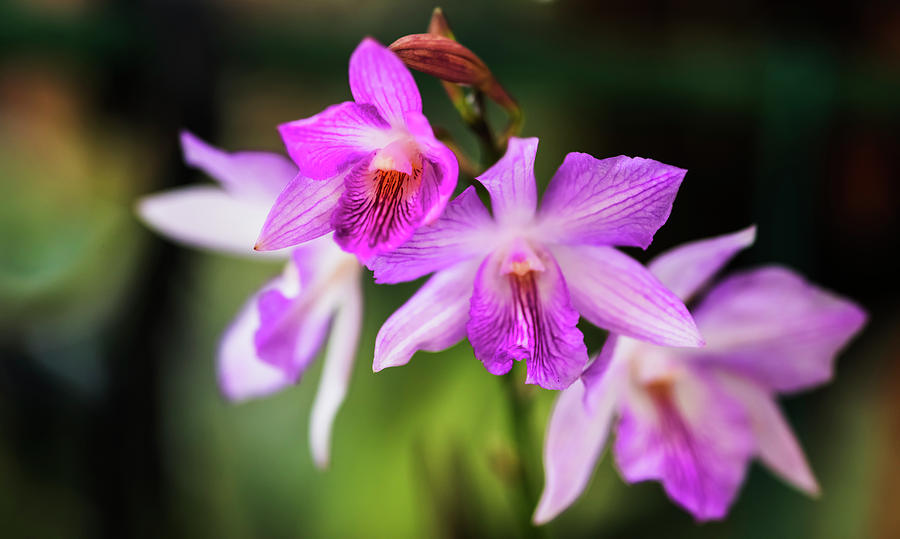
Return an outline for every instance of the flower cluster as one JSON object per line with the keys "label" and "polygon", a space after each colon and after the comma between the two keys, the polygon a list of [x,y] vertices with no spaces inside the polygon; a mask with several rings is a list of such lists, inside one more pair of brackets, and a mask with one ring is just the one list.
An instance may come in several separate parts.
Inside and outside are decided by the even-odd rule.
{"label": "flower cluster", "polygon": [[[534,168],[539,139],[508,136],[487,140],[503,153],[454,199],[461,159],[434,132],[422,112],[422,100],[408,65],[439,77],[468,124],[483,127],[464,92],[483,92],[509,111],[514,132],[522,115],[482,61],[445,32],[403,37],[390,49],[366,37],[350,57],[349,80],[353,100],[337,104],[312,117],[283,124],[279,129],[289,157],[257,152],[225,153],[186,133],[181,138],[186,162],[215,178],[220,185],[184,188],[144,198],[138,211],[149,226],[189,245],[244,255],[286,258],[285,270],[250,299],[222,338],[218,359],[220,388],[231,401],[263,396],[297,383],[329,336],[325,364],[310,424],[311,453],[319,466],[328,464],[331,425],[347,390],[362,319],[361,276],[366,265],[377,283],[399,283],[432,274],[425,284],[383,324],[376,339],[373,370],[406,364],[417,351],[441,351],[467,337],[475,356],[492,375],[506,375],[520,360],[526,364],[526,383],[561,392],[548,427],[545,452],[546,486],[534,518],[539,524],[554,518],[584,490],[610,430],[616,429],[615,460],[626,481],[659,480],[671,498],[700,519],[722,518],[736,495],[751,457],[757,456],[783,478],[807,492],[816,493],[818,486],[774,399],[777,394],[810,388],[829,379],[836,354],[861,329],[866,316],[854,303],[813,286],[788,269],[773,266],[736,274],[708,290],[690,312],[686,306],[734,255],[754,242],[755,228],[685,245],[660,256],[646,267],[616,248],[648,247],[669,216],[686,170],[649,159],[622,156],[599,159],[583,153],[568,153],[539,200]],[[610,333],[602,349],[592,362],[578,324],[580,318]],[[479,188],[486,190],[489,207],[483,203]]]}

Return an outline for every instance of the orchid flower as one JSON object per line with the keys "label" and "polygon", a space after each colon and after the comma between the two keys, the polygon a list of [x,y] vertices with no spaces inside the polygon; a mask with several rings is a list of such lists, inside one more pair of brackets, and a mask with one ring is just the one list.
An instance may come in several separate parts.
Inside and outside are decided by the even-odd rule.
{"label": "orchid flower", "polygon": [[[315,358],[331,326],[324,366],[310,421],[310,441],[313,458],[317,465],[325,468],[329,459],[332,423],[346,393],[358,341],[362,315],[361,267],[354,257],[343,252],[326,236],[293,250],[270,254],[288,259],[284,273],[271,281],[249,299],[223,336],[218,351],[219,386],[227,399],[237,401],[268,395],[298,382],[303,373]],[[296,167],[286,158],[278,154],[257,152],[226,153],[210,146],[188,133],[183,133],[181,139],[186,162],[203,170],[220,183],[216,186],[190,186],[144,197],[139,204],[138,213],[151,228],[186,245],[234,254],[265,256],[254,252],[251,247],[271,205],[283,188],[296,174]]]}
{"label": "orchid flower", "polygon": [[[613,453],[621,474],[627,482],[659,480],[670,498],[700,520],[722,519],[737,494],[751,458],[757,456],[779,476],[802,491],[815,495],[820,490],[796,439],[776,403],[775,395],[809,389],[830,380],[836,355],[861,328],[867,316],[856,304],[810,284],[789,269],[771,266],[732,275],[714,287],[694,310],[694,317],[708,345],[701,349],[678,349],[654,346],[613,334],[578,382],[559,395],[548,426],[544,457],[546,484],[533,520],[539,524],[549,521],[572,503],[585,488],[606,441],[614,416],[619,416]],[[754,241],[754,227],[736,233],[690,243],[663,254],[650,264],[650,270],[685,301],[689,301],[731,257]]]}
{"label": "orchid flower", "polygon": [[289,154],[299,169],[298,174],[283,190],[272,207],[256,245],[257,250],[275,250],[296,245],[334,231],[334,239],[345,251],[356,254],[363,263],[374,255],[392,250],[407,240],[419,226],[432,222],[441,215],[457,183],[458,163],[453,153],[435,138],[427,119],[423,116],[420,94],[411,73],[397,56],[371,38],[365,38],[350,57],[349,82],[354,101],[333,105],[317,115],[280,126],[280,131]]}
{"label": "orchid flower", "polygon": [[492,217],[471,186],[449,204],[442,218],[418,230],[409,241],[392,252],[371,260],[377,283],[393,283],[411,280],[435,271],[435,275],[383,325],[376,339],[374,370],[405,364],[417,350],[437,351],[449,347],[467,335],[476,356],[493,375],[507,374],[514,361],[526,360],[527,382],[551,389],[564,389],[580,376],[588,359],[582,333],[575,327],[580,314],[597,326],[654,343],[672,346],[697,346],[703,344],[686,306],[642,265],[611,246],[648,246],[656,230],[666,221],[685,171],[653,160],[622,156],[601,160],[582,153],[569,153],[550,182],[539,210],[533,166],[539,140],[511,138],[505,156],[478,178],[491,195]]}

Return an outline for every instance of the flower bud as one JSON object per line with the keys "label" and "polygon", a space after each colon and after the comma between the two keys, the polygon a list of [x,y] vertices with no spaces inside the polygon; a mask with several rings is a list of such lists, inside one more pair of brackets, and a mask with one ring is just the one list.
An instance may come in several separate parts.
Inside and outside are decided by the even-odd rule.
{"label": "flower bud", "polygon": [[413,34],[402,37],[389,46],[390,50],[396,54],[408,67],[436,77],[445,81],[477,87],[485,86],[491,81],[492,76],[486,64],[469,49],[450,38],[434,34]]}
{"label": "flower bud", "polygon": [[428,33],[445,37],[455,40],[455,36],[450,28],[449,23],[444,15],[442,10],[440,7],[436,7],[433,12],[428,28]]}

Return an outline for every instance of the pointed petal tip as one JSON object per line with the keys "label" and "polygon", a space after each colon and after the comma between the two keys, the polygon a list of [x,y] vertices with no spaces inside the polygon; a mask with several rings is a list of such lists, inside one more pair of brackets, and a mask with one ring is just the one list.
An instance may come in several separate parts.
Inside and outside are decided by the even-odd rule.
{"label": "pointed petal tip", "polygon": [[361,41],[359,46],[364,45],[369,46],[373,45],[381,47],[381,43],[372,36],[370,35],[365,35]]}
{"label": "pointed petal tip", "polygon": [[330,466],[330,459],[328,455],[317,455],[319,456],[314,455],[313,458],[314,464],[318,470],[323,472],[328,470]]}
{"label": "pointed petal tip", "polygon": [[545,488],[534,512],[532,518],[532,523],[536,526],[541,526],[546,524],[555,519],[567,507],[565,506],[561,507],[552,503],[552,497]]}
{"label": "pointed petal tip", "polygon": [[188,165],[194,167],[202,166],[203,160],[203,153],[211,151],[215,152],[219,150],[212,147],[205,141],[186,129],[179,130],[179,141],[184,161]]}

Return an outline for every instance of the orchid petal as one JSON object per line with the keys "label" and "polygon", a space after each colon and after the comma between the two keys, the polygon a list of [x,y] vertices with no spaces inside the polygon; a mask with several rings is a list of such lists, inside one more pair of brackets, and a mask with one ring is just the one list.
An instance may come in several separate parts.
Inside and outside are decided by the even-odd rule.
{"label": "orchid petal", "polygon": [[[267,206],[236,197],[220,188],[206,185],[179,188],[144,197],[138,202],[137,212],[145,224],[159,233],[183,244],[208,250],[248,256],[255,254],[252,247],[256,234],[266,217]],[[286,252],[277,256],[287,256]]]}
{"label": "orchid petal", "polygon": [[698,290],[704,287],[714,275],[732,259],[737,253],[753,244],[756,234],[755,225],[734,233],[687,243],[667,251],[654,258],[647,267],[660,281],[683,301],[688,303]]}
{"label": "orchid petal", "polygon": [[786,419],[781,412],[772,394],[751,380],[725,373],[719,373],[720,381],[731,395],[742,402],[751,420],[756,440],[759,457],[775,474],[802,491],[814,496],[819,494],[819,486],[810,468],[802,449]]}
{"label": "orchid petal", "polygon": [[544,195],[540,215],[547,234],[561,243],[628,246],[638,246],[646,249],[658,228],[666,222],[671,211],[673,202],[686,170],[647,159],[622,156],[600,160],[583,153],[569,153],[551,180]]}
{"label": "orchid petal", "polygon": [[316,181],[302,176],[298,176],[289,183],[278,197],[265,219],[254,249],[261,251],[277,250],[301,244],[331,232],[331,217],[344,189],[344,178],[339,176],[327,181]]}
{"label": "orchid petal", "polygon": [[560,394],[554,406],[548,425],[544,445],[545,486],[535,512],[533,520],[537,524],[543,524],[551,520],[568,507],[578,498],[587,486],[607,439],[615,409],[617,380],[612,377],[604,377],[604,381],[597,387],[589,406],[585,406],[584,401],[587,396],[585,385],[578,380]]}
{"label": "orchid petal", "polygon": [[232,401],[239,401],[264,396],[278,391],[294,383],[293,379],[282,370],[271,365],[259,358],[254,343],[254,335],[260,324],[257,306],[259,295],[266,291],[285,286],[281,277],[272,281],[246,303],[222,337],[218,352],[218,377],[220,389],[225,397]]}
{"label": "orchid petal", "polygon": [[470,186],[455,199],[448,204],[442,216],[434,223],[419,228],[409,240],[391,252],[375,257],[368,266],[374,271],[376,283],[394,283],[413,280],[429,273],[446,268],[458,262],[476,257],[483,258],[492,248],[491,236],[493,228],[493,222],[487,210],[479,199],[474,187]]}
{"label": "orchid petal", "polygon": [[422,185],[422,171],[413,170],[411,175],[395,170],[370,170],[370,159],[364,159],[350,171],[345,180],[345,187],[330,221],[335,231],[335,241],[346,251],[356,254],[361,262],[366,263],[375,255],[393,250],[407,241],[422,223],[426,209],[434,200],[433,193]]}
{"label": "orchid petal", "polygon": [[324,341],[328,327],[344,291],[327,285],[340,276],[336,274],[339,258],[311,260],[308,255],[313,252],[313,248],[294,250],[292,263],[286,272],[286,279],[293,281],[293,289],[282,288],[269,290],[260,295],[258,303],[260,325],[254,336],[258,356],[268,363],[283,370],[287,376],[297,381],[316,356]]}
{"label": "orchid petal", "polygon": [[349,102],[344,102],[327,108],[322,112],[312,117],[280,125],[279,129],[288,153],[297,165],[300,175],[317,180],[326,180],[342,173],[366,156],[390,143],[392,139],[390,127],[378,113],[374,106]]}
{"label": "orchid petal", "polygon": [[691,316],[684,304],[643,266],[633,259],[611,247],[589,246],[576,247],[557,245],[552,250],[559,263],[569,287],[574,307],[593,324],[612,332],[657,344],[671,346],[701,346],[703,342]]}
{"label": "orchid petal", "polygon": [[329,338],[321,377],[312,410],[310,424],[310,446],[314,461],[319,468],[326,468],[329,464],[333,422],[346,395],[356,354],[362,322],[362,291],[358,278],[354,278],[346,288],[344,297],[335,315]]}
{"label": "orchid petal", "polygon": [[581,376],[581,379],[585,387],[585,406],[589,408],[594,400],[597,392],[602,390],[605,385],[603,381],[607,379],[610,368],[614,359],[617,355],[624,355],[623,349],[628,348],[632,340],[627,338],[622,338],[618,335],[613,333],[609,333],[598,355],[585,369]]}
{"label": "orchid petal", "polygon": [[422,112],[422,106],[420,94],[412,75],[409,70],[395,54],[372,38],[365,38],[357,47],[351,56],[349,68],[349,79],[351,91],[356,103],[373,105],[381,115],[394,126],[402,125],[403,112]]}
{"label": "orchid petal", "polygon": [[810,284],[794,272],[781,267],[767,267],[737,274],[718,284],[695,310],[695,318],[708,343],[707,347],[695,355],[698,359],[751,376],[768,388],[782,392],[796,391],[821,384],[831,379],[836,355],[864,325],[867,315],[855,303]]}
{"label": "orchid petal", "polygon": [[463,262],[435,274],[402,306],[383,324],[376,338],[374,354],[373,370],[377,372],[387,367],[406,365],[417,350],[438,351],[448,348],[465,337],[465,324],[468,319],[469,301],[477,266],[474,262]]}
{"label": "orchid petal", "polygon": [[208,144],[187,131],[182,131],[180,139],[186,163],[202,170],[214,179],[220,182],[227,191],[235,196],[259,201],[261,204],[270,205],[286,185],[297,174],[297,167],[288,159],[280,154],[265,152],[241,152],[231,153],[225,152]]}
{"label": "orchid petal", "polygon": [[487,189],[490,193],[493,215],[499,223],[519,223],[526,222],[533,217],[536,207],[537,195],[534,171],[534,165],[538,142],[537,138],[524,139],[511,137],[505,155],[490,168],[477,178]]}
{"label": "orchid petal", "polygon": [[[581,374],[588,359],[582,333],[577,329],[578,313],[572,308],[568,289],[556,262],[549,253],[532,251],[524,244],[520,253],[516,248],[509,254],[498,251],[487,257],[481,265],[476,276],[467,326],[467,334],[476,356],[493,375],[507,374],[514,361],[526,360],[527,368],[526,383],[536,384],[547,389],[565,389]],[[532,269],[524,273],[506,269],[507,265],[528,263]]]}
{"label": "orchid petal", "polygon": [[723,518],[738,492],[754,448],[752,433],[748,420],[739,404],[704,378],[685,375],[676,381],[631,392],[629,402],[621,409],[614,452],[620,472],[628,483],[659,479],[670,498],[702,521]]}
{"label": "orchid petal", "polygon": [[426,224],[433,222],[441,216],[447,203],[456,187],[458,179],[458,161],[454,153],[445,145],[434,138],[431,128],[425,116],[417,112],[408,112],[403,116],[407,126],[421,152],[422,160],[429,165],[423,168],[423,186],[433,192],[434,201],[423,208],[426,212],[422,222]]}

